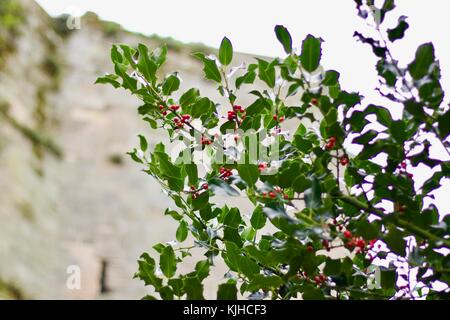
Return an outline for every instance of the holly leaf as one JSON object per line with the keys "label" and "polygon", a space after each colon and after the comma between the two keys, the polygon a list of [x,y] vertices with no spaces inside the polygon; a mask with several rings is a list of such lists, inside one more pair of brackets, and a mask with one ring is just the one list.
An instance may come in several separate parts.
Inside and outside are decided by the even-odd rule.
{"label": "holly leaf", "polygon": [[237,288],[235,283],[225,283],[219,285],[217,295],[217,300],[237,300]]}
{"label": "holly leaf", "polygon": [[179,89],[181,81],[180,81],[179,77],[175,74],[170,74],[164,81],[162,87],[162,91],[165,96],[169,96],[170,95],[175,91]]}
{"label": "holly leaf", "polygon": [[169,245],[163,249],[163,250],[160,256],[160,266],[161,270],[166,277],[170,278],[174,276],[177,269],[177,265],[176,258],[173,248]]}
{"label": "holly leaf", "polygon": [[187,239],[188,233],[188,227],[187,223],[183,220],[182,220],[179,225],[176,231],[176,238],[178,242],[182,242]]}
{"label": "holly leaf", "polygon": [[322,40],[311,35],[308,35],[302,44],[302,50],[300,58],[302,67],[308,72],[312,72],[316,70],[320,65],[321,53],[321,44]]}
{"label": "holly leaf", "polygon": [[219,51],[219,60],[222,64],[226,66],[230,64],[232,60],[233,56],[233,49],[232,44],[228,38],[224,37],[221,43]]}
{"label": "holly leaf", "polygon": [[288,54],[292,52],[292,39],[290,34],[287,29],[283,26],[278,24],[275,28],[276,37],[282,45],[284,49],[284,51]]}
{"label": "holly leaf", "polygon": [[194,53],[194,57],[195,57],[202,61],[204,65],[203,71],[204,71],[205,78],[216,82],[220,83],[222,79],[221,76],[220,72],[217,66],[216,61],[212,59],[205,56],[205,54],[201,53]]}

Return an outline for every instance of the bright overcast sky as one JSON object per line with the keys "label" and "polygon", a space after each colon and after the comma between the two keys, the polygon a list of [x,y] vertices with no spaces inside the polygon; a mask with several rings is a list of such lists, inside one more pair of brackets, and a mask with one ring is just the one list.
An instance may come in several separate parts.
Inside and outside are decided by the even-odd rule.
{"label": "bright overcast sky", "polygon": [[[52,15],[67,14],[80,15],[87,11],[96,12],[102,19],[114,21],[122,25],[127,29],[149,35],[154,34],[171,37],[184,42],[200,42],[217,48],[223,36],[230,38],[236,51],[271,56],[281,56],[283,52],[274,35],[273,29],[276,24],[283,24],[290,30],[295,46],[299,46],[303,38],[309,33],[324,39],[322,60],[325,68],[332,68],[341,72],[341,83],[346,90],[359,92],[378,104],[373,90],[378,84],[375,68],[375,61],[369,47],[356,41],[353,37],[354,30],[366,30],[363,21],[357,17],[354,0],[233,0],[223,1],[199,0],[168,0],[164,1],[136,0],[36,0]],[[406,35],[405,39],[396,44],[393,51],[397,59],[404,62],[409,62],[413,59],[415,50],[422,43],[432,41],[436,49],[436,55],[440,58],[443,77],[443,86],[449,95],[450,89],[450,44],[449,40],[450,22],[449,16],[450,0],[396,0],[397,8],[392,19],[387,21],[391,27],[396,25],[397,14],[406,15],[411,26]],[[450,201],[446,201],[445,190],[441,189],[438,202],[445,213],[450,213]],[[431,173],[419,172],[419,176],[424,177]]]}
{"label": "bright overcast sky", "polygon": [[[357,17],[353,0],[230,0],[221,2],[208,0],[169,0],[165,1],[135,0],[36,0],[52,15],[67,13],[80,15],[87,11],[94,11],[102,18],[120,23],[127,29],[145,34],[155,34],[172,37],[183,42],[200,42],[216,48],[224,35],[229,36],[236,51],[272,56],[282,55],[281,47],[276,40],[273,31],[275,24],[283,24],[289,29],[297,46],[308,33],[321,37],[325,40],[323,60],[325,67],[338,69],[342,74],[342,83],[347,88],[361,91],[361,88],[372,88],[378,84],[373,65],[374,61],[368,47],[356,42],[352,35],[356,29],[363,27],[362,20]],[[437,54],[442,60],[444,87],[450,83],[450,59],[444,59],[450,56],[450,45],[447,32],[450,31],[450,21],[448,17],[450,6],[450,0],[397,0],[398,12],[409,17],[411,27],[399,50],[395,51],[398,57],[410,61],[415,48],[423,42],[431,41],[435,43]]]}

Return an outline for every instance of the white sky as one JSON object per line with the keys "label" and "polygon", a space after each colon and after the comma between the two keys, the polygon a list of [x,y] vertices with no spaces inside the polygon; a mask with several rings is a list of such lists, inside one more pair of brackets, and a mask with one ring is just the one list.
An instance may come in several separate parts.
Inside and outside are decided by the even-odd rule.
{"label": "white sky", "polygon": [[[275,37],[273,29],[276,24],[283,24],[289,29],[295,45],[299,47],[304,37],[309,33],[325,39],[323,63],[326,68],[332,68],[341,72],[341,82],[347,90],[365,91],[372,90],[378,83],[374,65],[375,61],[368,46],[357,42],[352,36],[355,30],[364,28],[363,20],[357,17],[353,0],[233,0],[222,1],[200,0],[169,0],[163,1],[139,0],[37,0],[52,16],[66,13],[80,15],[87,11],[94,11],[102,18],[120,23],[127,29],[149,35],[154,34],[169,36],[184,42],[200,42],[217,48],[223,36],[230,38],[236,51],[272,56],[283,55],[282,49]],[[400,48],[396,46],[394,52],[401,61],[411,61],[416,47],[422,43],[431,41],[435,44],[437,56],[441,58],[444,88],[450,86],[450,58],[450,43],[446,32],[450,31],[450,21],[449,17],[450,1],[438,0],[397,0],[397,13],[408,16],[411,26],[401,44]],[[396,16],[393,21],[389,21],[392,27],[396,24]]]}
{"label": "white sky", "polygon": [[[231,41],[236,51],[272,56],[284,55],[281,46],[276,39],[273,30],[275,24],[282,24],[289,29],[294,41],[294,46],[299,47],[304,37],[309,33],[324,38],[322,63],[325,67],[335,69],[341,73],[341,84],[347,91],[359,91],[373,102],[379,103],[373,89],[379,84],[374,66],[376,62],[369,47],[356,41],[353,37],[354,30],[366,31],[363,20],[357,17],[354,0],[231,0],[223,1],[201,0],[158,0],[37,0],[38,3],[52,15],[67,14],[80,15],[87,11],[96,12],[102,19],[114,21],[122,25],[127,29],[149,35],[154,34],[169,36],[184,42],[200,42],[216,48],[225,34]],[[450,44],[449,40],[450,24],[449,14],[450,0],[396,0],[397,8],[392,18],[387,21],[392,28],[396,25],[397,14],[409,16],[410,29],[406,32],[406,38],[393,47],[394,56],[401,61],[410,62],[418,45],[430,41],[434,43],[437,55],[440,59],[443,77],[442,82],[445,91],[450,92]],[[450,213],[450,201],[446,201],[445,189],[449,190],[449,182],[436,196],[442,213]],[[419,169],[415,177],[424,179],[431,173]]]}

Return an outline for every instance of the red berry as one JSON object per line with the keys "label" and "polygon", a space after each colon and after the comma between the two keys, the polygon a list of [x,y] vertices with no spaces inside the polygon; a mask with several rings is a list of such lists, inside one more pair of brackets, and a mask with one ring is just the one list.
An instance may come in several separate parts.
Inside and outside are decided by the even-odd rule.
{"label": "red berry", "polygon": [[164,108],[164,106],[160,105],[159,108],[161,110],[165,109]]}
{"label": "red berry", "polygon": [[233,108],[234,110],[239,112],[243,112],[243,110],[241,106],[237,105],[233,106]]}
{"label": "red berry", "polygon": [[311,101],[312,104],[317,106],[318,104],[318,99],[314,98],[312,98]]}
{"label": "red berry", "polygon": [[179,121],[179,119],[178,118],[174,118],[173,121],[174,123],[178,123]]}
{"label": "red berry", "polygon": [[202,187],[204,190],[208,190],[209,187],[207,183],[206,183],[205,184],[204,183]]}
{"label": "red berry", "polygon": [[333,136],[329,138],[329,142],[333,142],[332,143],[336,142],[336,137]]}
{"label": "red berry", "polygon": [[314,250],[312,246],[310,245],[307,246],[307,251],[309,252],[313,252]]}
{"label": "red berry", "polygon": [[167,111],[163,111],[162,114],[164,116],[166,116],[168,112]]}
{"label": "red berry", "polygon": [[344,236],[344,237],[348,239],[352,237],[352,233],[348,230],[346,230],[346,232],[345,230],[343,234]]}
{"label": "red berry", "polygon": [[365,248],[366,244],[364,240],[363,239],[359,239],[358,241],[357,239],[356,246],[357,246],[362,250]]}
{"label": "red berry", "polygon": [[173,106],[170,106],[170,109],[173,111],[175,111],[179,109],[179,106],[175,105],[171,105]]}
{"label": "red berry", "polygon": [[288,200],[289,199],[289,195],[288,194],[284,194],[283,197],[284,199]]}
{"label": "red berry", "polygon": [[329,241],[325,239],[322,241],[322,245],[326,248],[330,247],[329,246]]}
{"label": "red berry", "polygon": [[265,169],[266,169],[267,165],[268,164],[262,163],[258,165],[259,170],[262,171]]}
{"label": "red berry", "polygon": [[280,123],[284,121],[285,118],[284,117],[280,117],[279,120]]}
{"label": "red berry", "polygon": [[406,169],[407,165],[405,161],[404,160],[401,164],[401,167],[404,169]]}
{"label": "red berry", "polygon": [[407,176],[410,180],[411,179],[413,178],[413,174],[409,173],[408,172]]}
{"label": "red berry", "polygon": [[276,122],[278,120],[278,116],[276,115],[274,115],[273,118]]}
{"label": "red berry", "polygon": [[348,157],[344,155],[344,157],[343,155],[340,159],[340,164],[343,166],[347,165],[349,161]]}
{"label": "red berry", "polygon": [[270,193],[269,191],[269,195],[271,198],[275,198],[276,196],[276,194],[275,193],[271,191]]}
{"label": "red berry", "polygon": [[264,197],[268,196],[267,195],[267,192],[263,192],[260,194]]}

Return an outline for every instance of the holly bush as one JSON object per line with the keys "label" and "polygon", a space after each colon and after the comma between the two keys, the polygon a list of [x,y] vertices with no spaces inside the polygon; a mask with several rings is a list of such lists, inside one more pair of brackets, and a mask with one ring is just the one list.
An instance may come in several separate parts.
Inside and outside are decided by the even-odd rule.
{"label": "holly bush", "polygon": [[[303,41],[299,50],[293,49],[293,41],[287,29],[279,25],[275,27],[275,33],[285,52],[285,57],[266,60],[257,57],[254,63],[232,67],[233,47],[228,37],[222,40],[217,56],[198,53],[193,54],[202,64],[205,78],[217,86],[219,104],[204,96],[195,87],[178,94],[182,78],[175,72],[160,78],[160,70],[166,59],[167,48],[163,46],[151,51],[142,43],[135,48],[126,45],[113,45],[111,54],[115,72],[96,80],[128,90],[144,102],[137,111],[153,130],[166,130],[171,142],[183,144],[179,151],[168,154],[167,143],[158,143],[150,150],[146,137],[139,135],[139,146],[128,154],[160,184],[163,191],[172,199],[177,209],[168,208],[164,214],[177,220],[176,241],[153,246],[158,262],[148,252],[141,255],[135,276],[154,288],[162,299],[184,298],[203,299],[203,283],[216,263],[225,263],[229,270],[217,290],[217,299],[235,299],[240,295],[253,299],[385,299],[448,298],[450,262],[449,215],[438,210],[432,194],[450,174],[449,153],[450,110],[443,103],[444,93],[440,83],[440,68],[431,42],[418,47],[413,61],[402,65],[392,54],[390,47],[403,37],[409,25],[402,15],[394,28],[384,27],[385,16],[395,8],[394,1],[388,0],[378,9],[372,1],[356,0],[357,13],[372,27],[371,37],[355,31],[355,37],[372,48],[377,60],[376,68],[381,83],[377,91],[386,101],[383,105],[367,104],[359,93],[345,91],[339,84],[339,72],[321,67],[322,39],[309,35]],[[204,256],[190,273],[180,274],[177,267],[195,250],[201,250]],[[234,196],[246,197],[254,207],[250,212],[231,205]],[[420,183],[412,174],[417,167],[432,169],[431,177]],[[254,102],[247,106],[239,106],[239,93],[254,95]],[[228,205],[217,205],[217,195],[229,197]],[[436,147],[445,154],[433,158],[429,152]],[[261,91],[251,87],[255,81],[265,86]],[[286,128],[293,126],[297,128],[291,135]]]}

